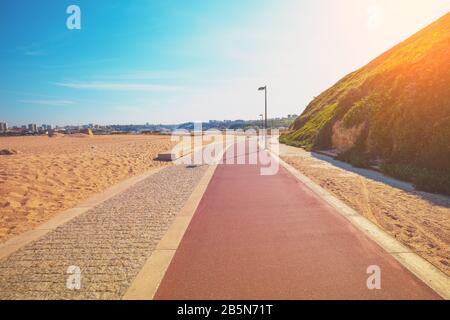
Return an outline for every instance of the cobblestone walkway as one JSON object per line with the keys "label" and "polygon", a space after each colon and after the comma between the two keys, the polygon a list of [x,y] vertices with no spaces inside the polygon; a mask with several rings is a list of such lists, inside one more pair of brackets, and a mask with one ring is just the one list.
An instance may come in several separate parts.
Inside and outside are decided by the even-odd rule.
{"label": "cobblestone walkway", "polygon": [[[126,291],[141,268],[169,227],[173,219],[182,207],[205,172],[206,166],[191,168],[183,166],[172,166],[161,171],[63,225],[39,239],[0,261],[0,299],[120,299]],[[66,272],[69,266],[78,266],[81,271],[81,290],[67,290],[66,281],[70,275]]]}

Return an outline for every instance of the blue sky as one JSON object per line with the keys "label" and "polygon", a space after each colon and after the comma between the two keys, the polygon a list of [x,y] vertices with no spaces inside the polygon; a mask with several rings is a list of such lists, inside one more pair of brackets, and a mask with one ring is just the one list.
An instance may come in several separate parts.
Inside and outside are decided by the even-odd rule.
{"label": "blue sky", "polygon": [[[107,0],[66,1],[62,0],[0,0],[0,121],[6,121],[11,125],[31,123],[68,124],[97,123],[101,124],[126,123],[174,123],[215,119],[256,119],[262,110],[264,96],[255,90],[262,85],[269,85],[269,116],[281,116],[292,113],[300,113],[310,100],[341,78],[441,16],[450,11],[450,0],[291,0],[275,1],[261,0],[221,1],[211,0],[169,1],[135,0],[131,1]],[[81,8],[81,30],[68,30],[66,26],[66,8],[73,3]]]}

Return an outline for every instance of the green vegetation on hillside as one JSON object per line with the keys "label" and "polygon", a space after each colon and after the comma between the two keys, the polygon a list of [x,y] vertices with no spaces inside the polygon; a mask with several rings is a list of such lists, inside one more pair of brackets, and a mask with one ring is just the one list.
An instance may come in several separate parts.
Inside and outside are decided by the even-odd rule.
{"label": "green vegetation on hillside", "polygon": [[340,158],[360,166],[365,166],[373,160],[382,160],[383,170],[388,174],[411,181],[420,189],[449,193],[450,185],[450,13],[377,58],[364,67],[348,75],[311,102],[301,116],[296,119],[289,132],[281,137],[281,142],[310,149],[324,149],[337,147],[333,144],[333,128],[338,121],[347,129],[362,126],[360,136],[355,138],[354,145],[350,150],[343,150]]}
{"label": "green vegetation on hillside", "polygon": [[[317,138],[320,133],[327,125],[333,118],[336,112],[337,104],[333,104],[327,106],[315,114],[298,130],[286,136],[287,137],[295,142],[298,142],[297,146],[305,147],[303,148],[307,149],[311,149],[314,145]],[[282,139],[286,137],[284,135]]]}

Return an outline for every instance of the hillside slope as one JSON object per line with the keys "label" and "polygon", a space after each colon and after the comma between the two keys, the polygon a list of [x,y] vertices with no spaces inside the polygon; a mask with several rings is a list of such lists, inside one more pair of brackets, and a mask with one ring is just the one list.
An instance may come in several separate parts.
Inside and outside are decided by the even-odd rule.
{"label": "hillside slope", "polygon": [[311,102],[301,116],[296,119],[289,133],[280,137],[282,142],[311,149],[336,149],[341,151],[341,158],[362,166],[374,160],[382,161],[384,172],[412,181],[422,189],[450,193],[450,12],[432,24],[380,56],[362,68],[346,76]]}

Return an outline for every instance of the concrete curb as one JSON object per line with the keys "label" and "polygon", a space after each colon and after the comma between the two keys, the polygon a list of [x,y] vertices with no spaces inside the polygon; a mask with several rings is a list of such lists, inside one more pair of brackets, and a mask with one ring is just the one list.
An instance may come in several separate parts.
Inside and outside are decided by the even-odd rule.
{"label": "concrete curb", "polygon": [[0,260],[1,260],[28,244],[36,240],[65,223],[86,212],[101,203],[124,191],[130,187],[167,167],[165,166],[148,171],[141,175],[130,178],[110,187],[103,192],[92,197],[80,203],[74,207],[58,214],[43,224],[38,226],[35,228],[8,240],[4,243],[0,245]]}
{"label": "concrete curb", "polygon": [[321,198],[334,208],[343,216],[366,235],[380,246],[390,255],[443,298],[450,301],[450,278],[430,263],[421,257],[367,219],[338,199],[333,195],[318,185],[309,178],[287,163],[274,153],[269,151],[272,156],[286,169],[295,177],[309,188]]}

